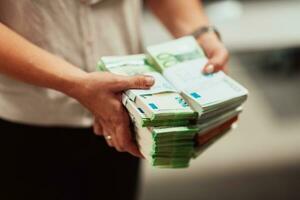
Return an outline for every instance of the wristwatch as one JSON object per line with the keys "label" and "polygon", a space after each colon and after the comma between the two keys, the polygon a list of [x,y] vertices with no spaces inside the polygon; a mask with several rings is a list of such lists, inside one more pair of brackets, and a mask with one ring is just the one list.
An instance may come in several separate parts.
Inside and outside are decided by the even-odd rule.
{"label": "wristwatch", "polygon": [[218,30],[213,26],[202,26],[200,27],[190,34],[193,36],[193,37],[197,39],[202,35],[206,33],[210,33],[211,32],[215,33],[220,41],[222,41],[221,35],[220,34]]}

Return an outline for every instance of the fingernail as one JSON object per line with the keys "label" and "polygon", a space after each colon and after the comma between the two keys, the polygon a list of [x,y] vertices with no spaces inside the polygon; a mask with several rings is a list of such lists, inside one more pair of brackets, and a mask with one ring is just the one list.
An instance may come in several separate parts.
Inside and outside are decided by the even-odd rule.
{"label": "fingernail", "polygon": [[204,70],[205,73],[210,74],[214,72],[214,66],[215,65],[209,64]]}
{"label": "fingernail", "polygon": [[152,86],[153,85],[155,80],[154,79],[152,76],[145,76],[146,85],[148,86]]}

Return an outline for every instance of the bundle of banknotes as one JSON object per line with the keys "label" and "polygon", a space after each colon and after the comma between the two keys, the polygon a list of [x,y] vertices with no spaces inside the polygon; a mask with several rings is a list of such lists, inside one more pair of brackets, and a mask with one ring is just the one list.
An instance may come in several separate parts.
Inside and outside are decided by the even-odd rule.
{"label": "bundle of banknotes", "polygon": [[207,62],[207,58],[193,37],[187,36],[161,44],[147,47],[147,54],[132,55],[126,56],[114,56],[102,57],[98,63],[98,69],[102,71],[107,71],[122,75],[130,76],[143,74],[152,76],[155,80],[155,84],[148,90],[143,90],[131,89],[123,93],[122,101],[130,116],[132,121],[136,142],[141,152],[148,161],[154,166],[165,168],[183,168],[188,167],[191,159],[195,158],[209,146],[227,132],[237,120],[238,115],[242,110],[241,105],[246,100],[248,93],[244,87],[222,72],[206,75],[201,72]]}

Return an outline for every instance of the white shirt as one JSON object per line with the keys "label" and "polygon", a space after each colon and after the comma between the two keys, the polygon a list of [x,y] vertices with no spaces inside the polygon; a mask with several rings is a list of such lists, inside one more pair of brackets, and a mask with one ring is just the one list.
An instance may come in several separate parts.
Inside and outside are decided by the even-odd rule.
{"label": "white shirt", "polygon": [[[88,72],[95,71],[97,62],[101,56],[110,55],[123,55],[140,53],[142,50],[140,24],[140,0],[22,0],[18,1],[0,1],[0,22],[6,25],[33,43],[50,52],[63,58],[78,67]],[[89,112],[75,100],[59,92],[52,90],[34,86],[21,82],[0,74],[0,118],[16,122],[36,125],[55,126],[63,126],[86,127],[92,125],[93,117]]]}

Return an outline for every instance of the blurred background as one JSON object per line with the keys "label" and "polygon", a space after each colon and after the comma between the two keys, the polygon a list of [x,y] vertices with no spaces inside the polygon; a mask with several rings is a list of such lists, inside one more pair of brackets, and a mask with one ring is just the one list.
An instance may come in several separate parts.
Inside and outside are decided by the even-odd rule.
{"label": "blurred background", "polygon": [[[300,0],[294,0],[221,0],[215,1],[205,1],[206,11],[212,22],[221,32],[224,42],[231,53],[230,68],[230,75],[240,82],[249,89],[249,98],[245,105],[237,128],[232,131],[212,146],[196,160],[192,161],[190,168],[178,170],[155,169],[143,162],[140,198],[142,200],[164,200],[168,199],[185,200],[193,200],[197,199],[206,200],[220,199],[227,200],[241,199],[245,200],[262,199],[300,199],[300,25]],[[144,39],[146,45],[162,42],[172,38],[153,16],[145,8],[144,17]]]}

